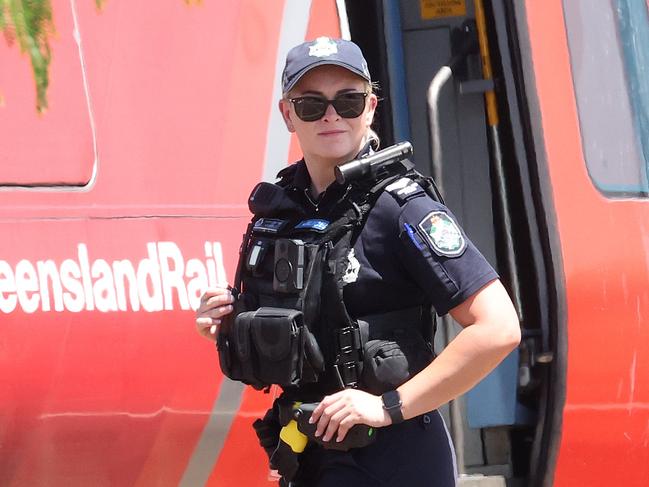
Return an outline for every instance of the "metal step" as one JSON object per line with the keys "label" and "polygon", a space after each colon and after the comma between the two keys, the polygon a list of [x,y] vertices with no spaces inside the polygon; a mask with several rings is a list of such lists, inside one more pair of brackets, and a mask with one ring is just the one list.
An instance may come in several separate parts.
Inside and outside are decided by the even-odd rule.
{"label": "metal step", "polygon": [[505,477],[498,475],[494,476],[476,475],[462,475],[458,478],[457,487],[506,487]]}

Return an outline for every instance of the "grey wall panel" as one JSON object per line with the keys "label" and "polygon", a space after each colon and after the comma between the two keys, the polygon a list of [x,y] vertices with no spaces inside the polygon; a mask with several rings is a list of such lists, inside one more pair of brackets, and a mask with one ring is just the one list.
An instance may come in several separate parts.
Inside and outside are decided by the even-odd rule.
{"label": "grey wall panel", "polygon": [[[491,263],[496,266],[488,148],[486,131],[483,94],[459,94],[456,83],[449,82],[443,90],[440,102],[440,120],[443,155],[443,178],[442,185],[447,203],[471,238]],[[450,30],[444,26],[432,29],[408,31],[403,34],[407,86],[410,111],[410,130],[414,151],[414,160],[419,170],[426,174],[431,175],[431,154],[426,95],[429,84],[437,71],[447,62],[451,55]]]}

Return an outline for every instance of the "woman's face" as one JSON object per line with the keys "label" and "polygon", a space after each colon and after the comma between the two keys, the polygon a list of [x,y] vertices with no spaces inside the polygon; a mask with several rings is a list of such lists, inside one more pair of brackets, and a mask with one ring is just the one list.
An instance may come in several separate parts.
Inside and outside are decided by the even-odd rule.
{"label": "woman's face", "polygon": [[[310,122],[303,121],[296,115],[294,104],[285,99],[280,101],[280,109],[289,131],[296,133],[305,158],[313,161],[328,163],[333,166],[352,159],[361,148],[372,121],[378,98],[373,94],[369,94],[366,99],[365,108],[362,114],[355,118],[342,118],[330,103],[321,119]],[[324,65],[313,69],[303,76],[287,98],[295,98],[308,95],[322,96],[329,100],[333,99],[339,94],[347,92],[368,92],[368,83],[346,69],[332,65]]]}

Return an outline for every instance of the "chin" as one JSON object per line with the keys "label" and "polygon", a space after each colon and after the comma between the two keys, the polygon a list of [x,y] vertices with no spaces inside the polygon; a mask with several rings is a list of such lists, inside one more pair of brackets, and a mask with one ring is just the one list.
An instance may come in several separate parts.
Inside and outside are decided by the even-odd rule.
{"label": "chin", "polygon": [[349,146],[343,147],[330,146],[323,148],[320,152],[320,157],[333,160],[341,160],[344,162],[350,160],[357,154],[358,150],[357,148],[353,148]]}
{"label": "chin", "polygon": [[343,152],[339,153],[323,153],[321,156],[323,159],[330,160],[333,165],[338,165],[346,162],[352,160],[356,153]]}

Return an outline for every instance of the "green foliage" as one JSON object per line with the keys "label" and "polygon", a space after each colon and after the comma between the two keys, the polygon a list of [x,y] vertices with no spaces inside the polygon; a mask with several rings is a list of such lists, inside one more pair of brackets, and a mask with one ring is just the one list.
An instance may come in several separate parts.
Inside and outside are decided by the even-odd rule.
{"label": "green foliage", "polygon": [[21,51],[29,56],[36,85],[37,101],[37,110],[42,113],[47,107],[46,93],[49,82],[48,74],[51,57],[49,38],[54,32],[50,0],[0,0],[0,28],[4,33],[7,42],[11,45],[17,41]]}
{"label": "green foliage", "polygon": [[[0,0],[0,29],[4,34],[5,39],[10,46],[17,41],[22,52],[28,54],[30,59],[36,87],[37,100],[36,109],[40,114],[47,109],[47,90],[49,82],[49,67],[51,59],[50,38],[55,32],[52,16],[51,0]],[[106,0],[94,0],[98,12],[103,8]],[[203,0],[183,0],[187,4],[201,4]],[[0,92],[0,108],[2,105],[2,96]]]}
{"label": "green foliage", "polygon": [[[0,29],[4,34],[5,39],[10,46],[17,42],[20,48],[21,52],[29,56],[35,81],[36,95],[36,109],[40,114],[47,109],[47,90],[49,83],[49,68],[51,57],[50,39],[55,32],[52,16],[51,0],[0,0]],[[94,0],[98,11],[103,7],[105,0]]]}

